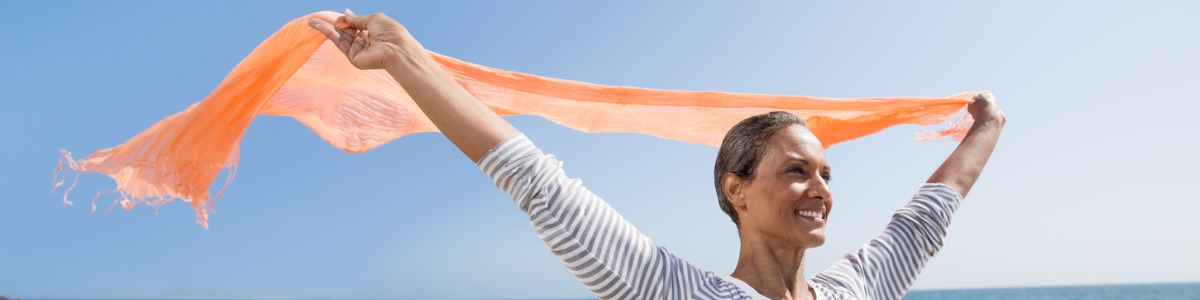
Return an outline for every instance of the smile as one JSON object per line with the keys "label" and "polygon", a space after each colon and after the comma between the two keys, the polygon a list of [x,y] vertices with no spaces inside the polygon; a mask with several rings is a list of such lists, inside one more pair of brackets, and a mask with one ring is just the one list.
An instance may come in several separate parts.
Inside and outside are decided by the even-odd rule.
{"label": "smile", "polygon": [[816,211],[796,210],[795,213],[796,215],[813,218],[821,218],[822,214],[821,213]]}

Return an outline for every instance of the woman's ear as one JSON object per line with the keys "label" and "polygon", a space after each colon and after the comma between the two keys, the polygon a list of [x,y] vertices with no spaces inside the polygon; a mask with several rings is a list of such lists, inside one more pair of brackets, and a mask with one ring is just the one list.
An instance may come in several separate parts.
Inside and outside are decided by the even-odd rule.
{"label": "woman's ear", "polygon": [[734,208],[745,208],[744,193],[744,186],[749,182],[732,172],[726,172],[722,178],[722,185],[725,196]]}

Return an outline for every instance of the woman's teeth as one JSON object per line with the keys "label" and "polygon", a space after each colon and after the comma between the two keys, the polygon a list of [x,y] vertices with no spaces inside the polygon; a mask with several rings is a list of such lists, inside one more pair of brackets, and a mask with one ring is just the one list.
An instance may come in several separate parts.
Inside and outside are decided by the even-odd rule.
{"label": "woman's teeth", "polygon": [[794,213],[800,216],[815,218],[822,218],[821,213],[814,211],[808,211],[798,210]]}

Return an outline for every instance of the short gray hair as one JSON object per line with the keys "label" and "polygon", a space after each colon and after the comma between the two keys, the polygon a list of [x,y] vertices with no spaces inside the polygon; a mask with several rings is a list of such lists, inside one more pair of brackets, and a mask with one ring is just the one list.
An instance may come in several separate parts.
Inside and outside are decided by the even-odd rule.
{"label": "short gray hair", "polygon": [[730,129],[724,137],[717,155],[714,171],[714,177],[716,191],[720,207],[731,219],[740,228],[739,216],[726,196],[723,184],[723,178],[726,173],[732,173],[744,180],[753,180],[757,165],[765,152],[767,141],[780,129],[796,125],[807,127],[807,123],[802,119],[794,114],[784,111],[775,111],[750,117],[741,121]]}

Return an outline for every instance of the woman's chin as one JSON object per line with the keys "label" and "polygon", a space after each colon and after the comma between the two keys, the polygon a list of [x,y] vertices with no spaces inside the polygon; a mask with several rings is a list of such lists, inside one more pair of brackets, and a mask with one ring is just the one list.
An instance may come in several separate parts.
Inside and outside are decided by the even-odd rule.
{"label": "woman's chin", "polygon": [[805,233],[800,237],[798,238],[800,246],[807,248],[815,248],[821,246],[825,243],[825,232],[823,227]]}

